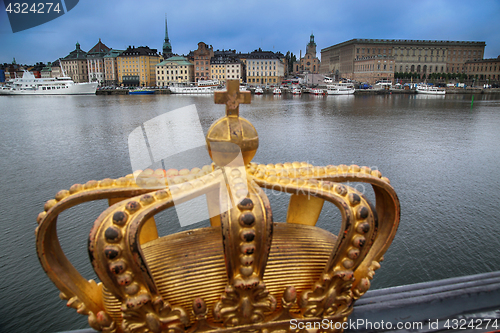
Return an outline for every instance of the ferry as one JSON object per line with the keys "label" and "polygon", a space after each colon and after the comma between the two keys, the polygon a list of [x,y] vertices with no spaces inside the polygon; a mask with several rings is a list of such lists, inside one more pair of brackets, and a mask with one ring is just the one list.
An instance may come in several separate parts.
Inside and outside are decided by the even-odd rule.
{"label": "ferry", "polygon": [[441,95],[445,95],[446,91],[443,89],[439,88],[435,86],[424,84],[418,84],[416,88],[416,92],[422,94]]}
{"label": "ferry", "polygon": [[75,83],[70,77],[44,78],[37,78],[31,73],[25,70],[22,78],[17,78],[9,80],[5,85],[0,87],[0,95],[88,95],[96,94],[98,84],[97,82],[85,83]]}
{"label": "ferry", "polygon": [[327,85],[327,94],[332,95],[346,95],[353,94],[355,93],[355,89],[353,83],[347,82],[341,82],[331,85]]}

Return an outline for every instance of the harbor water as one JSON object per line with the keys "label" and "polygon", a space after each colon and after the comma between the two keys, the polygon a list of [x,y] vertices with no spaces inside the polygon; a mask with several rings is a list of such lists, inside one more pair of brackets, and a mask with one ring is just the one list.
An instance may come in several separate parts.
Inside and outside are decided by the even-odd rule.
{"label": "harbor water", "polygon": [[[500,95],[476,95],[472,106],[470,95],[429,96],[413,95],[331,96],[264,96],[253,96],[251,105],[240,105],[240,115],[251,121],[258,131],[260,146],[253,160],[264,164],[304,161],[317,165],[355,164],[380,170],[392,182],[401,202],[401,222],[395,239],[373,281],[372,288],[381,288],[500,270]],[[107,178],[118,178],[132,172],[128,144],[128,135],[143,123],[160,115],[192,104],[196,105],[205,134],[212,122],[224,115],[224,105],[214,105],[213,96],[193,95],[122,95],[116,96],[1,96],[0,101],[0,332],[56,332],[87,327],[87,320],[58,297],[59,292],[46,275],[39,263],[35,248],[36,218],[46,202],[62,189],[69,189],[72,184]],[[59,216],[58,234],[67,257],[86,279],[96,279],[87,254],[87,238],[92,224],[108,203],[100,201],[76,206]],[[161,235],[208,225],[206,221],[182,228],[173,211],[161,213],[158,222]],[[317,225],[336,234],[340,224],[340,215],[334,206],[325,205]],[[285,220],[288,195],[268,191],[276,222]],[[370,187],[352,184],[373,199]],[[205,164],[210,163],[207,155],[198,157]],[[178,165],[177,167],[193,167],[202,165]]]}

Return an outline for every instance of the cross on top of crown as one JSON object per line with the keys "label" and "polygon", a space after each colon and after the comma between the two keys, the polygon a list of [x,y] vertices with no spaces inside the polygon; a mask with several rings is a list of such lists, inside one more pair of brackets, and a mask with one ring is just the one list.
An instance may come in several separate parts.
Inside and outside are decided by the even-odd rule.
{"label": "cross on top of crown", "polygon": [[226,87],[227,85],[227,91],[216,91],[214,94],[214,100],[215,104],[226,104],[226,115],[229,116],[233,115],[235,116],[239,116],[239,104],[251,104],[251,95],[249,91],[245,91],[241,92],[239,89],[239,80],[227,80]]}

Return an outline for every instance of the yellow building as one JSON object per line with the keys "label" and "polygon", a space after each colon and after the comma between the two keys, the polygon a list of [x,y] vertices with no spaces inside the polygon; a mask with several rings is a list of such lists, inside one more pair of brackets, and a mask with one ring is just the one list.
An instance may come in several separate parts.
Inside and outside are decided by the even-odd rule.
{"label": "yellow building", "polygon": [[187,83],[194,82],[194,65],[185,58],[179,56],[175,56],[167,59],[156,65],[156,86],[162,87],[164,86],[168,86],[173,83]]}
{"label": "yellow building", "polygon": [[243,73],[244,73],[242,61],[237,57],[235,50],[224,50],[220,51],[215,51],[213,56],[210,60],[211,78],[220,82],[225,83],[227,79],[238,79],[242,84],[243,80]]}
{"label": "yellow building", "polygon": [[249,85],[279,85],[284,77],[285,67],[283,60],[282,62],[283,55],[280,53],[276,53],[269,51],[256,50],[248,54],[242,54],[238,56],[245,59],[246,67],[246,80]]}
{"label": "yellow building", "polygon": [[151,49],[148,47],[141,46],[136,48],[129,46],[126,50],[117,57],[118,75],[118,81],[120,85],[127,86],[156,86],[156,66],[159,62],[160,58],[156,49]]}

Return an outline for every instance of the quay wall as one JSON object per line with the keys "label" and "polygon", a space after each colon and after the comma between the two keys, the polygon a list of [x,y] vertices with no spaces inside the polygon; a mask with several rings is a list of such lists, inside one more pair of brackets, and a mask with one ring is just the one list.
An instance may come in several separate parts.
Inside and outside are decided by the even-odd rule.
{"label": "quay wall", "polygon": [[[488,89],[476,88],[446,88],[446,94],[500,94],[500,88],[492,88]],[[368,95],[391,94],[416,94],[416,90],[394,89],[387,90],[385,89],[357,89],[355,95]],[[96,95],[128,95],[128,90],[124,89],[111,89],[109,90],[100,90],[96,91]],[[155,94],[171,94],[170,89],[155,89]],[[264,94],[272,94],[274,90],[270,89],[264,89]],[[282,89],[283,94],[291,93],[291,89]],[[307,93],[309,92],[306,88],[303,93]],[[253,90],[250,91],[253,93]]]}

